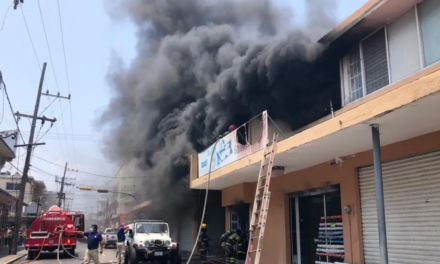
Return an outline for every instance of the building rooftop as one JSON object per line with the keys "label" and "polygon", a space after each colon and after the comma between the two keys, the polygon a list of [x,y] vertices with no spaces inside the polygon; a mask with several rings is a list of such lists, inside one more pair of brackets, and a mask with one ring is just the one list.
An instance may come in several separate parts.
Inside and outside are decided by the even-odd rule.
{"label": "building rooftop", "polygon": [[370,0],[351,15],[319,40],[320,43],[347,46],[357,42],[398,17],[406,12],[416,4],[424,0]]}

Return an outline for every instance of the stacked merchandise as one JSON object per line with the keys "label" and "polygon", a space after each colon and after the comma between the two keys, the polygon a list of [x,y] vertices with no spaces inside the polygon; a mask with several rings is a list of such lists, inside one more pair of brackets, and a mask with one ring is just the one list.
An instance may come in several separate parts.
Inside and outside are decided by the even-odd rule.
{"label": "stacked merchandise", "polygon": [[317,244],[316,255],[316,259],[315,264],[332,264],[336,262],[343,262],[344,258],[343,230],[342,218],[341,214],[338,216],[325,216],[321,217],[321,222],[319,228],[319,233],[318,238],[314,240]]}

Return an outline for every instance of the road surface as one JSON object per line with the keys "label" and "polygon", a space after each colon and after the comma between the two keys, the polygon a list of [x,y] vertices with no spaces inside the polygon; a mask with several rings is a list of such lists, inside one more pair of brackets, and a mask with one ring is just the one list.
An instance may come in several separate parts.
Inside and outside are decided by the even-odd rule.
{"label": "road surface", "polygon": [[[86,248],[86,244],[79,243],[76,252],[76,258],[66,257],[60,254],[60,260],[61,264],[79,264],[83,262],[83,260]],[[59,264],[57,257],[57,253],[55,252],[53,253],[47,253],[41,254],[37,261],[31,262],[33,264]],[[117,263],[116,258],[116,251],[112,247],[108,249],[104,249],[103,255],[100,255],[100,260],[101,264],[108,264]],[[26,264],[27,258],[25,257],[13,263],[17,264],[21,263]]]}

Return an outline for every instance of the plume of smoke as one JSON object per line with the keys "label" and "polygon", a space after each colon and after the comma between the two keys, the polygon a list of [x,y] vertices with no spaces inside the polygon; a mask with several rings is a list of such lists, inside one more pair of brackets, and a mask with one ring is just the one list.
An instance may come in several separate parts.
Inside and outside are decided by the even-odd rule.
{"label": "plume of smoke", "polygon": [[338,98],[338,65],[328,67],[331,59],[321,54],[324,48],[315,42],[334,22],[331,11],[335,6],[335,0],[319,0],[307,1],[307,20],[303,28],[291,25],[292,14],[266,0],[118,0],[113,2],[109,9],[114,17],[129,17],[138,28],[137,56],[130,66],[124,67],[120,60],[115,59],[108,73],[108,78],[115,94],[107,109],[100,118],[100,124],[111,128],[105,152],[111,159],[119,163],[126,163],[135,158],[139,170],[145,177],[142,187],[149,197],[155,197],[162,202],[157,209],[183,203],[184,190],[188,190],[189,155],[204,149],[231,123],[240,124],[266,109],[272,117],[285,121],[294,129],[324,116],[330,97],[337,106]]}

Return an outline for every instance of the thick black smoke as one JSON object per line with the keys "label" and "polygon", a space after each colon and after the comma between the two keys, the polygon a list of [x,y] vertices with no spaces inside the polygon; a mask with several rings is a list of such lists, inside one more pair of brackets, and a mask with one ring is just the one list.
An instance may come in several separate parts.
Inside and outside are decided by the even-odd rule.
{"label": "thick black smoke", "polygon": [[137,57],[128,67],[123,67],[121,61],[115,61],[108,75],[114,94],[106,112],[102,115],[100,121],[111,129],[106,151],[112,160],[123,164],[133,159],[137,159],[139,171],[145,175],[144,185],[146,196],[155,197],[162,201],[161,205],[169,206],[182,203],[183,192],[188,189],[189,155],[199,152],[212,143],[219,134],[225,131],[230,124],[242,124],[251,117],[267,109],[272,118],[286,121],[294,130],[329,113],[328,108],[331,97],[334,105],[338,105],[338,63],[315,41],[335,24],[331,12],[335,6],[334,0],[306,0],[306,22],[301,26],[292,25],[292,14],[286,12],[287,8],[278,8],[268,0],[120,0],[113,3],[109,10],[114,17],[129,17],[138,28]]}

